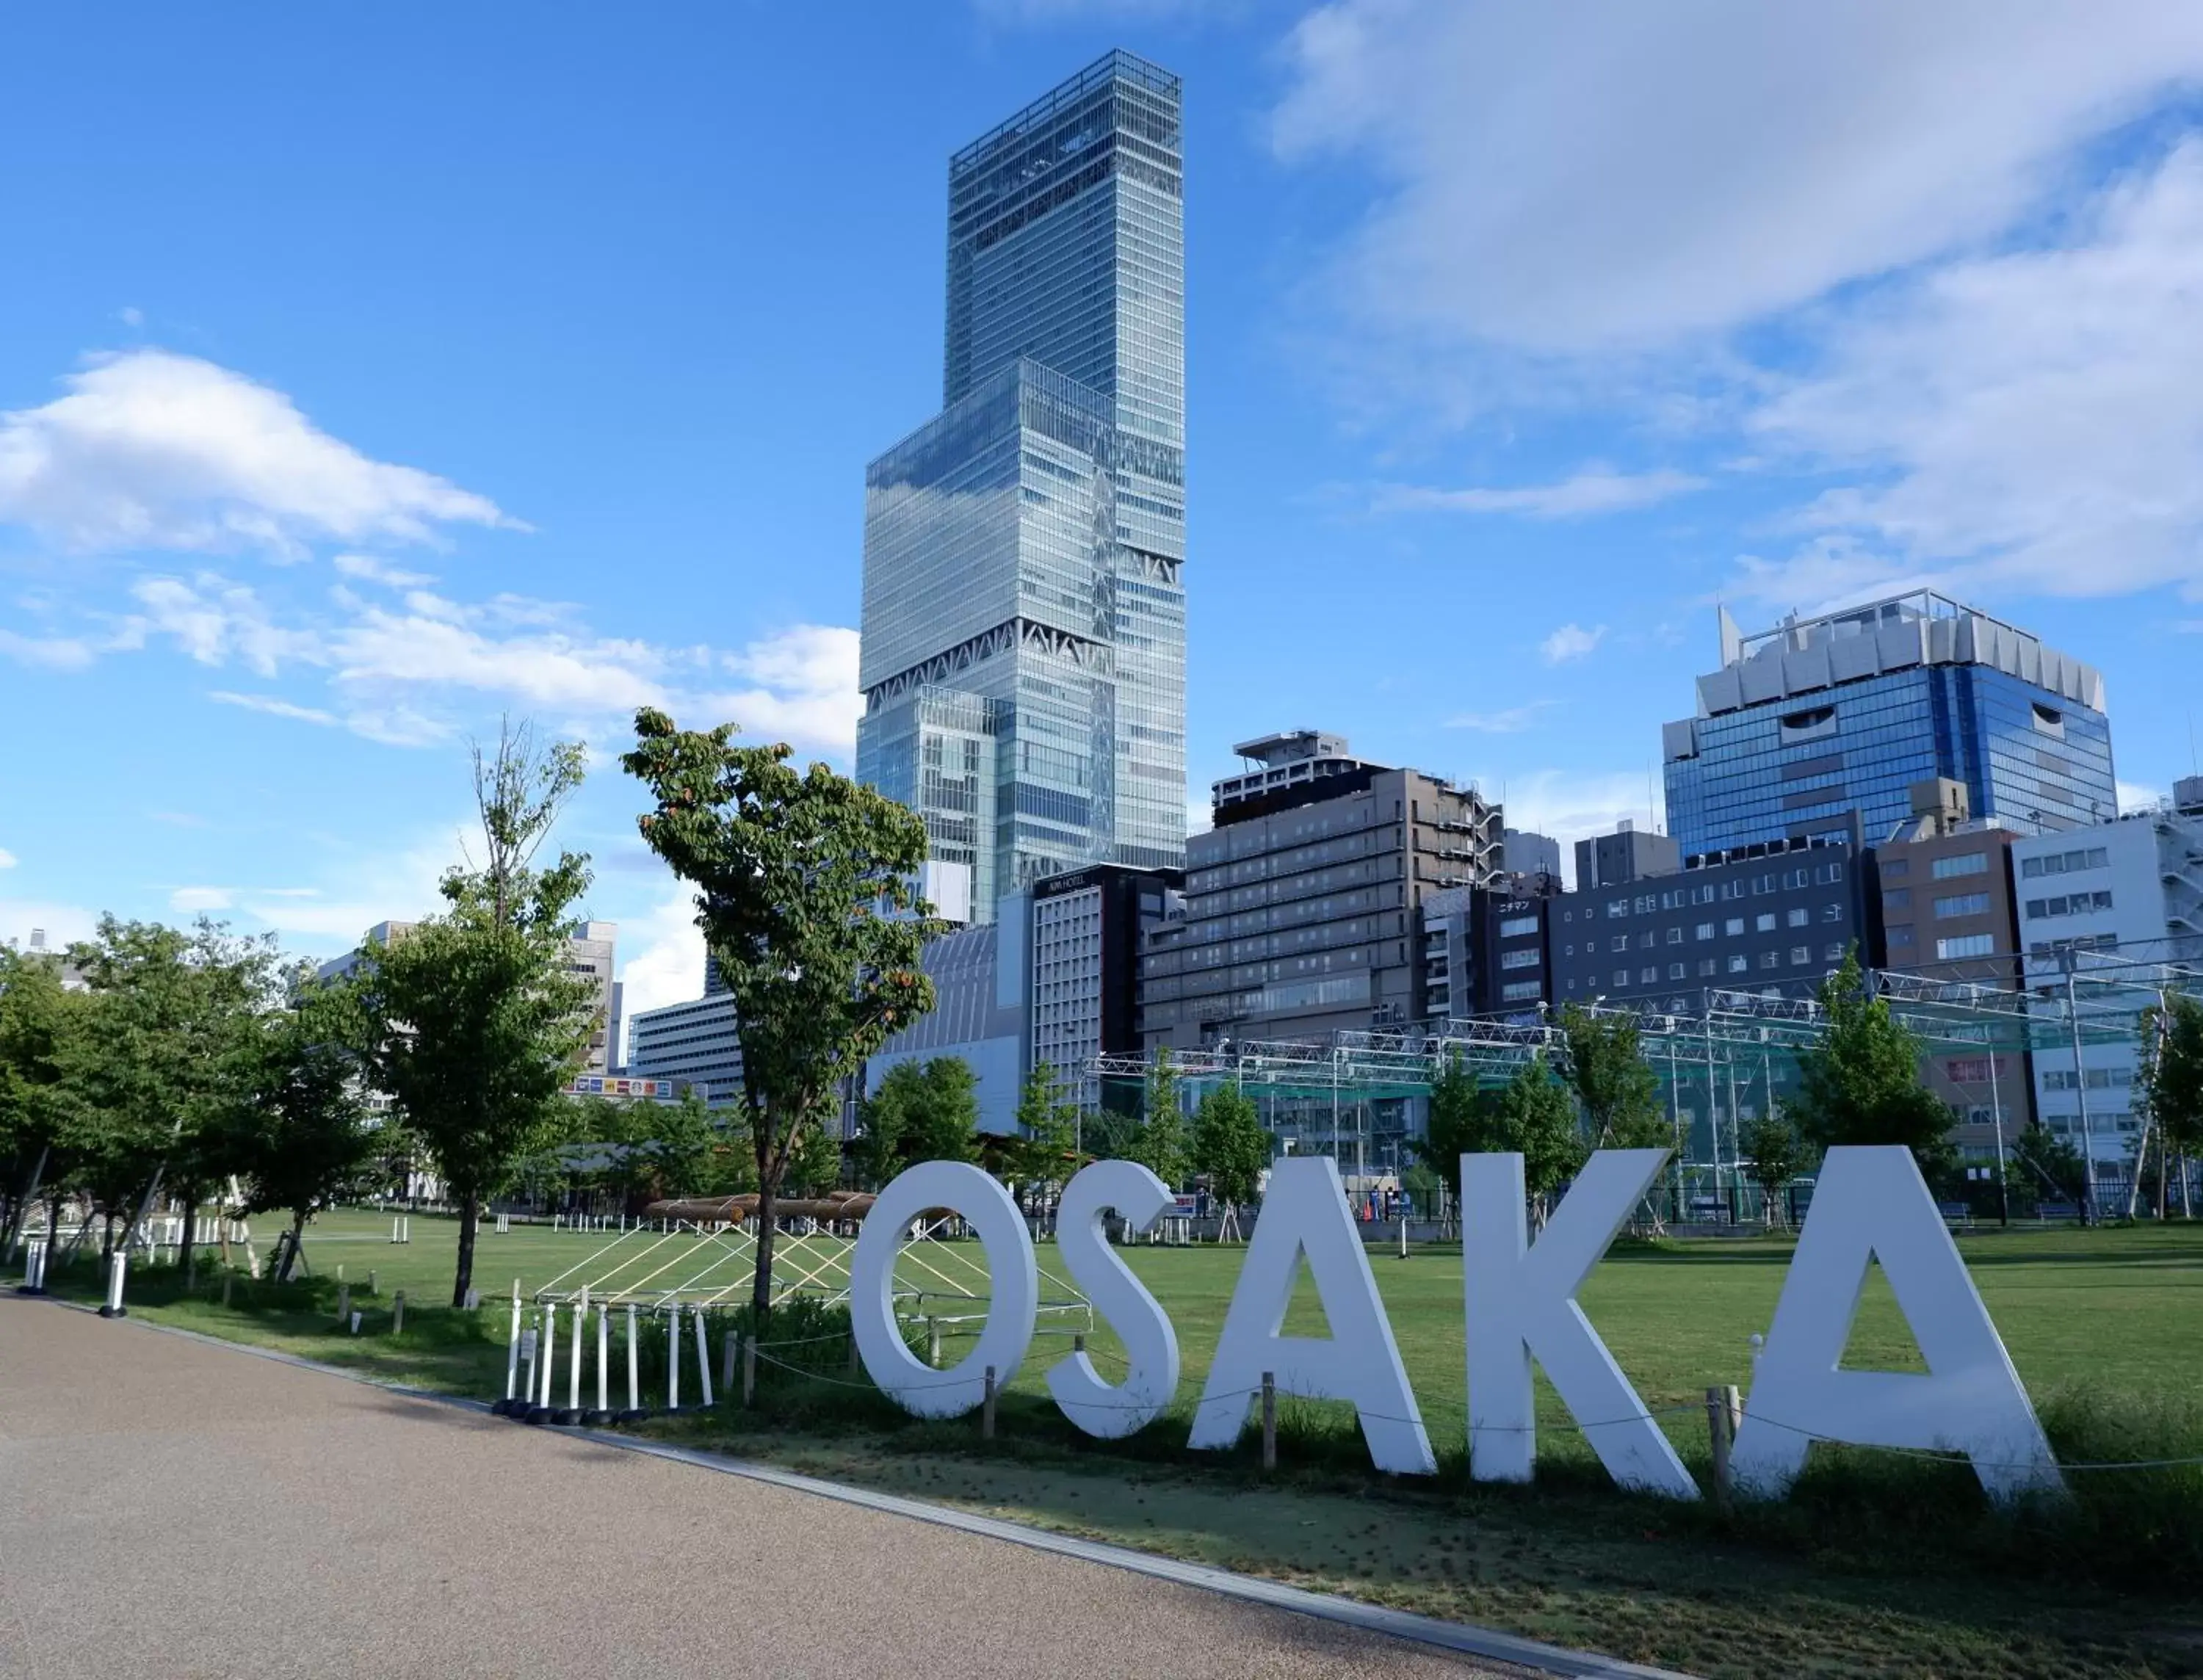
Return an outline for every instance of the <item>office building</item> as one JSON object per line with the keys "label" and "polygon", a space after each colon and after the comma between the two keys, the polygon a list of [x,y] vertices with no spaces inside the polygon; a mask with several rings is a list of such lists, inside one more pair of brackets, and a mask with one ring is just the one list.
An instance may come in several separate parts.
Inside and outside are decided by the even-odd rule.
{"label": "office building", "polygon": [[632,1017],[628,1073],[632,1078],[669,1081],[676,1093],[696,1088],[713,1105],[740,1101],[742,1057],[731,994],[721,987],[700,999],[639,1012]]}
{"label": "office building", "polygon": [[[2023,979],[2011,853],[2016,834],[1971,818],[1964,785],[1939,777],[1915,786],[1911,822],[1868,854],[1868,905],[1880,934],[1871,940],[1876,964],[1889,973],[1888,989],[1901,995],[1943,994],[1961,1002],[1985,992],[2019,994]],[[1956,1141],[1969,1160],[1989,1163],[1997,1156],[1995,1124],[2001,1123],[2007,1147],[2033,1117],[2030,1064],[2022,1035],[2015,1030],[2005,1045],[1963,1051],[1933,1046],[1922,1068],[1926,1083],[1959,1116]]]}
{"label": "office building", "polygon": [[1427,1019],[1434,1024],[1470,1017],[1533,1020],[1555,1002],[1551,940],[1554,907],[1563,889],[1556,874],[1520,875],[1509,871],[1485,887],[1442,888],[1424,896],[1421,923],[1423,971]]}
{"label": "office building", "polygon": [[1686,857],[1775,840],[1846,836],[1856,810],[1869,844],[1890,836],[1910,817],[1910,787],[1939,776],[1964,785],[1972,816],[2022,833],[2049,832],[2102,822],[2117,811],[2103,681],[2096,670],[1977,610],[1929,592],[1917,592],[1810,619],[1789,618],[1770,631],[1747,637],[1722,612],[1722,669],[1699,678],[1697,715],[1663,727],[1668,828]]}
{"label": "office building", "polygon": [[1630,819],[1622,819],[1614,833],[1577,840],[1574,848],[1575,875],[1574,885],[1576,891],[1624,886],[1645,877],[1674,872],[1682,866],[1680,849],[1671,837],[1650,830],[1637,828]]}
{"label": "office building", "polygon": [[1058,1075],[1065,1092],[1090,1113],[1101,1106],[1104,1092],[1085,1070],[1092,1057],[1107,1052],[1140,1053],[1143,1047],[1137,1017],[1137,978],[1142,936],[1183,906],[1184,874],[1174,870],[1137,870],[1114,865],[1098,865],[1045,879],[1032,889],[1031,924],[1030,1062],[1046,1064]]}
{"label": "office building", "polygon": [[[2174,969],[2192,972],[2203,964],[2203,776],[2176,782],[2171,803],[2086,829],[2017,839],[2011,850],[2030,1007],[2037,1021],[2035,1104],[2046,1129],[2090,1155],[2099,1182],[2123,1182],[2141,1130],[2132,1091],[2140,1058],[2140,1017]],[[2077,1065],[2071,1042],[2076,1017],[2082,1038]]]}
{"label": "office building", "polygon": [[[567,971],[587,978],[594,990],[590,1005],[594,1017],[584,1058],[577,1071],[592,1076],[605,1076],[617,1059],[617,1017],[619,1006],[614,991],[617,959],[617,923],[591,920],[576,925],[568,940]],[[420,924],[416,921],[388,920],[375,924],[363,936],[360,948],[318,965],[317,976],[325,981],[347,976],[357,968],[362,949],[369,945],[387,945],[405,937]]]}
{"label": "office building", "polygon": [[1504,822],[1479,793],[1411,769],[1391,769],[1352,757],[1343,739],[1311,730],[1243,742],[1236,751],[1264,768],[1214,784],[1213,829],[1190,839],[1184,913],[1149,934],[1141,960],[1141,1034],[1147,1046],[1193,1047],[1226,1039],[1321,1039],[1338,1030],[1408,1026],[1430,1013],[1422,971],[1421,905],[1430,892],[1485,884],[1499,872]]}
{"label": "office building", "polygon": [[857,775],[923,816],[934,858],[969,867],[972,921],[991,922],[998,899],[1054,874],[1098,863],[1169,869],[1183,864],[1184,833],[1184,309],[1179,80],[1131,55],[1112,52],[951,158],[943,410],[867,469]]}
{"label": "office building", "polygon": [[1557,880],[1562,874],[1562,852],[1557,839],[1532,831],[1508,828],[1503,833],[1502,868],[1509,874],[1527,876],[1547,875]]}
{"label": "office building", "polygon": [[1549,910],[1556,1003],[1628,1004],[1670,1015],[1702,1015],[1716,991],[1749,992],[1779,997],[1808,997],[1862,939],[1865,926],[1857,846],[1849,838],[1775,843],[1698,857],[1681,872],[1562,896]]}
{"label": "office building", "polygon": [[1016,1135],[1015,1111],[1030,1058],[1031,998],[1027,976],[1032,898],[1020,892],[1001,899],[995,921],[948,933],[927,943],[920,962],[936,989],[936,1005],[929,1013],[896,1034],[865,1064],[864,1090],[868,1094],[897,1063],[952,1056],[961,1058],[975,1074],[979,1131],[997,1135]]}

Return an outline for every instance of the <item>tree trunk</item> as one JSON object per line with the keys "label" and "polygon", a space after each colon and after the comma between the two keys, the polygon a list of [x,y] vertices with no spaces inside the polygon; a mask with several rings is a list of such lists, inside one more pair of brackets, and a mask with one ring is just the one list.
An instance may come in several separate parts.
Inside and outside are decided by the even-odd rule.
{"label": "tree trunk", "polygon": [[0,1229],[0,1259],[12,1252],[17,1238],[28,1226],[32,1210],[38,1201],[44,1168],[49,1157],[50,1146],[42,1146],[24,1188],[10,1205],[4,1229]]}
{"label": "tree trunk", "polygon": [[766,1181],[766,1175],[761,1174],[758,1204],[755,1215],[758,1223],[753,1294],[753,1325],[761,1330],[770,1317],[772,1292],[772,1264],[776,1223],[777,1186]]}
{"label": "tree trunk", "polygon": [[196,1217],[198,1197],[198,1188],[186,1187],[182,1200],[181,1250],[186,1289],[194,1287],[196,1279],[196,1251],[198,1231]]}
{"label": "tree trunk", "polygon": [[290,1241],[275,1282],[280,1284],[287,1282],[297,1270],[302,1258],[303,1229],[307,1216],[303,1212],[296,1212],[289,1232]]}
{"label": "tree trunk", "polygon": [[481,1197],[470,1189],[462,1199],[459,1235],[453,1296],[452,1305],[454,1309],[464,1309],[470,1291],[481,1207]]}
{"label": "tree trunk", "polygon": [[108,1269],[110,1264],[115,1245],[115,1216],[111,1210],[104,1214],[101,1256],[103,1270]]}

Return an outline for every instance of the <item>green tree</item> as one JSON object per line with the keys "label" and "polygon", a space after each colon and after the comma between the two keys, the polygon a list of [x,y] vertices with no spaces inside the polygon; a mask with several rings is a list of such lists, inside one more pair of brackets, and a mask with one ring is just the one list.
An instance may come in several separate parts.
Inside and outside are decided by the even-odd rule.
{"label": "green tree", "polygon": [[942,929],[912,885],[928,851],[923,821],[898,803],[818,763],[797,772],[788,746],[736,746],[731,723],[706,732],[680,730],[664,713],[647,708],[635,715],[637,745],[622,762],[649,790],[656,805],[638,820],[645,842],[697,892],[698,922],[732,996],[743,1061],[742,1110],[753,1141],[759,1195],[753,1312],[759,1324],[770,1316],[775,1227],[772,1208],[803,1133],[833,1114],[840,1091],[893,1034],[932,1009],[933,985],[918,964],[925,943]]}
{"label": "green tree", "polygon": [[883,1188],[903,1170],[907,1139],[910,1138],[916,1114],[924,1103],[926,1093],[920,1065],[913,1060],[895,1063],[882,1076],[878,1088],[859,1102],[858,1134],[848,1152],[859,1183],[875,1190]]}
{"label": "green tree", "polygon": [[969,1064],[960,1057],[946,1056],[927,1059],[920,1071],[921,1097],[917,1107],[907,1115],[906,1136],[912,1158],[920,1160],[975,1161],[978,1158],[977,1078]]}
{"label": "green tree", "polygon": [[2176,992],[2168,995],[2163,1006],[2145,1011],[2141,1034],[2142,1055],[2135,1092],[2135,1107],[2158,1132],[2161,1161],[2176,1157],[2178,1164],[2170,1172],[2159,1171],[2160,1216],[2165,1211],[2161,1192],[2168,1177],[2175,1178],[2185,1188],[2187,1159],[2203,1151],[2203,999]]}
{"label": "green tree", "polygon": [[1798,1089],[1787,1110],[1807,1142],[1820,1151],[1840,1145],[1904,1145],[1911,1149],[1930,1182],[1948,1176],[1957,1155],[1949,1135],[1953,1117],[1950,1107],[1927,1088],[1919,1077],[1923,1049],[1918,1038],[1892,1012],[1886,999],[1868,994],[1855,950],[1818,990],[1823,1023],[1817,1041],[1798,1052]]}
{"label": "green tree", "polygon": [[807,1129],[790,1157],[786,1182],[794,1195],[817,1197],[841,1185],[845,1159],[841,1139],[823,1124]]}
{"label": "green tree", "polygon": [[1657,1076],[1643,1055],[1636,1017],[1626,1011],[1602,1016],[1573,1003],[1561,1011],[1562,1041],[1558,1072],[1574,1093],[1595,1147],[1632,1148],[1673,1147],[1674,1125],[1661,1111]]}
{"label": "green tree", "polygon": [[1013,1151],[1014,1170],[1019,1178],[1044,1196],[1048,1191],[1060,1186],[1078,1166],[1079,1105],[1066,1097],[1054,1069],[1045,1061],[1037,1063],[1023,1082],[1015,1117],[1020,1135]]}
{"label": "green tree", "polygon": [[1542,1214],[1550,1196],[1580,1170],[1586,1154],[1572,1093],[1554,1074],[1542,1055],[1534,1055],[1518,1066],[1504,1086],[1485,1088],[1468,1074],[1457,1052],[1433,1081],[1427,1136],[1414,1141],[1415,1152],[1430,1170],[1446,1182],[1457,1199],[1460,1193],[1460,1157],[1466,1153],[1511,1152],[1523,1155],[1525,1189]]}
{"label": "green tree", "polygon": [[1125,1154],[1149,1167],[1164,1183],[1175,1188],[1188,1172],[1184,1122],[1177,1066],[1166,1046],[1157,1048],[1146,1079],[1142,1112]]}
{"label": "green tree", "polygon": [[2010,1155],[2014,1176],[2030,1192],[2031,1200],[2038,1201],[2046,1197],[2069,1200],[2081,1206],[2086,1172],[2081,1155],[2067,1139],[2052,1135],[2038,1120],[2029,1122],[2013,1142]]}
{"label": "green tree", "polygon": [[1424,1166],[1446,1186],[1457,1205],[1461,1192],[1460,1157],[1466,1153],[1486,1152],[1496,1147],[1488,1105],[1459,1050],[1455,1050],[1432,1080],[1425,1135],[1411,1140],[1411,1147]]}
{"label": "green tree", "polygon": [[1226,1205],[1240,1206],[1253,1201],[1271,1156],[1272,1138],[1261,1123],[1257,1105],[1235,1082],[1214,1087],[1202,1096],[1194,1117],[1191,1153],[1194,1170],[1208,1177],[1213,1194]]}
{"label": "green tree", "polygon": [[1784,1188],[1806,1170],[1811,1158],[1805,1141],[1794,1124],[1781,1113],[1757,1115],[1739,1129],[1736,1141],[1745,1174],[1763,1194],[1764,1223],[1776,1223]]}
{"label": "green tree", "polygon": [[337,1202],[368,1193],[382,1176],[382,1142],[363,1088],[366,1023],[355,987],[340,984],[302,987],[292,1011],[268,1023],[257,1048],[260,1071],[251,1100],[234,1117],[232,1152],[243,1180],[245,1214],[281,1211],[291,1215],[292,1241],[286,1249],[286,1267],[298,1254],[304,1227],[316,1213]]}
{"label": "green tree", "polygon": [[[178,1194],[191,1224],[202,1192],[229,1166],[222,1153],[238,1104],[250,1100],[257,1038],[277,995],[276,954],[272,939],[236,939],[221,924],[202,917],[189,931],[103,917],[93,940],[73,948],[69,957],[91,988],[85,1032],[71,1040],[67,1078],[82,1098],[69,1111],[74,1182],[106,1216],[106,1248],[111,1251],[120,1219],[124,1242],[166,1182]],[[195,1233],[186,1229],[185,1248],[192,1251]]]}
{"label": "green tree", "polygon": [[564,1141],[575,1116],[561,1094],[597,1026],[594,986],[568,972],[567,940],[576,905],[590,881],[586,858],[567,852],[542,869],[535,861],[583,775],[583,751],[575,743],[540,744],[525,723],[502,728],[493,757],[475,750],[475,785],[484,855],[479,867],[450,869],[440,885],[447,909],[390,941],[362,952],[359,992],[369,1023],[374,1076],[434,1162],[461,1213],[452,1306],[464,1306],[470,1286],[480,1215],[485,1202],[526,1162]]}
{"label": "green tree", "polygon": [[82,996],[64,990],[58,957],[0,947],[0,1257],[9,1253],[45,1189],[67,1180],[71,1166],[66,1137],[73,1093],[68,1070],[83,1060],[71,1047],[72,1036],[80,1029]]}

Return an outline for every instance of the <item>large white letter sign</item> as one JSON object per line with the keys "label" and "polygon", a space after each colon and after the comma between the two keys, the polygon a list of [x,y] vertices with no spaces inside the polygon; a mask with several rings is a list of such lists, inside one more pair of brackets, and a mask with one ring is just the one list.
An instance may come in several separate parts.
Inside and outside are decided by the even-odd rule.
{"label": "large white letter sign", "polygon": [[[853,1333],[866,1370],[881,1389],[907,1411],[927,1418],[956,1417],[983,1404],[986,1367],[995,1368],[998,1388],[1009,1385],[1027,1350],[1035,1328],[1038,1291],[1036,1259],[1027,1224],[1005,1188],[975,1164],[929,1160],[906,1170],[883,1190],[860,1228],[851,1268],[850,1312]],[[949,1370],[936,1372],[915,1357],[901,1338],[895,1312],[895,1266],[906,1230],[922,1213],[933,1209],[950,1210],[968,1222],[982,1244],[988,1263],[991,1296],[984,1329],[970,1354]]]}
{"label": "large white letter sign", "polygon": [[[1226,1449],[1237,1441],[1267,1371],[1279,1394],[1350,1401],[1356,1406],[1367,1445],[1379,1470],[1395,1474],[1434,1474],[1437,1465],[1333,1161],[1326,1156],[1287,1157],[1274,1164],[1189,1440],[1195,1449]],[[1328,1341],[1280,1335],[1303,1253],[1333,1335]]]}
{"label": "large white letter sign", "polygon": [[1485,1481],[1529,1481],[1535,1453],[1533,1354],[1611,1476],[1625,1488],[1695,1500],[1700,1492],[1574,1299],[1575,1291],[1598,1261],[1668,1158],[1668,1150],[1656,1149],[1596,1151],[1533,1245],[1527,1241],[1523,1158],[1518,1153],[1464,1154],[1461,1158],[1465,1321],[1472,1477]]}
{"label": "large white letter sign", "polygon": [[[1849,1146],[1828,1150],[1756,1374],[1731,1461],[1737,1486],[1758,1496],[1780,1496],[1799,1474],[1813,1437],[1862,1445],[1964,1452],[1991,1497],[2003,1500],[2025,1491],[2060,1491],[2063,1483],[2032,1407],[1909,1149],[1899,1146]],[[1877,1256],[1929,1371],[1927,1374],[1840,1370],[1870,1260]]]}
{"label": "large white letter sign", "polygon": [[1124,1346],[1129,1369],[1123,1383],[1113,1386],[1100,1377],[1086,1352],[1077,1351],[1048,1370],[1048,1386],[1066,1416],[1085,1433],[1107,1439],[1129,1435],[1145,1425],[1171,1404],[1180,1377],[1180,1356],[1173,1327],[1160,1304],[1107,1241],[1103,1223],[1106,1211],[1114,1207],[1134,1230],[1145,1231],[1174,1203],[1171,1191],[1152,1170],[1132,1161],[1113,1159],[1092,1163],[1072,1177],[1062,1193],[1057,1213],[1057,1240],[1063,1262],[1097,1313],[1114,1328]]}

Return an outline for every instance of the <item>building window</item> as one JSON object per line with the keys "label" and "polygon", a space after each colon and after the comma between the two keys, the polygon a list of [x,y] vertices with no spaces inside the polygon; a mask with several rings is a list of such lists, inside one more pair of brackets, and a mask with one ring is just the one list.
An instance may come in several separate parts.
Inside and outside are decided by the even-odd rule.
{"label": "building window", "polygon": [[2091,893],[2078,893],[2065,896],[2027,901],[2025,912],[2028,919],[2040,919],[2111,910],[2113,906],[2110,890]]}
{"label": "building window", "polygon": [[2107,848],[2095,847],[2027,858],[2021,862],[2022,878],[2032,879],[2045,875],[2109,866]]}
{"label": "building window", "polygon": [[1676,945],[1683,942],[1684,934],[1682,928],[1679,925],[1669,928],[1667,931],[1665,942],[1669,945]]}
{"label": "building window", "polygon": [[1615,970],[1613,978],[1613,985],[1618,989],[1627,988],[1629,984],[1629,974],[1627,970]]}
{"label": "building window", "polygon": [[1831,942],[1824,946],[1824,960],[1830,963],[1840,963],[1844,959],[1847,947],[1841,942]]}
{"label": "building window", "polygon": [[1643,949],[1652,949],[1656,944],[1656,934],[1648,929],[1639,936],[1639,948]]}
{"label": "building window", "polygon": [[1709,958],[1700,959],[1698,964],[1698,973],[1702,977],[1710,977],[1716,975],[1717,964],[1716,959]]}
{"label": "building window", "polygon": [[1609,948],[1615,952],[1626,952],[1628,948],[1628,939],[1627,934],[1618,934],[1612,937]]}
{"label": "building window", "polygon": [[1605,907],[1606,916],[1609,918],[1616,918],[1627,915],[1628,911],[1628,901],[1625,899],[1609,901]]}
{"label": "building window", "polygon": [[1931,866],[1931,873],[1934,879],[1941,880],[1987,873],[1988,862],[1987,852],[1967,852],[1935,858]]}
{"label": "building window", "polygon": [[1686,965],[1681,962],[1669,964],[1668,976],[1670,980],[1680,980],[1686,977]]}
{"label": "building window", "polygon": [[1823,907],[1820,919],[1825,923],[1839,923],[1844,919],[1842,905],[1832,903]]}
{"label": "building window", "polygon": [[1801,928],[1808,925],[1810,919],[1810,908],[1801,906],[1791,909],[1787,913],[1787,925],[1792,928]]}
{"label": "building window", "polygon": [[1792,946],[1790,956],[1791,964],[1795,966],[1804,966],[1811,962],[1810,947],[1804,946]]}
{"label": "building window", "polygon": [[1945,1064],[1946,1075],[1953,1082],[1963,1084],[1987,1082],[1991,1076],[1989,1058],[1954,1058]]}
{"label": "building window", "polygon": [[1652,985],[1657,982],[1659,973],[1657,966],[1646,966],[1639,971],[1639,983],[1645,985]]}
{"label": "building window", "polygon": [[1937,957],[1940,961],[1994,955],[1995,937],[1988,933],[1938,939],[1936,942]]}
{"label": "building window", "polygon": [[1910,888],[1898,888],[1885,891],[1883,894],[1883,905],[1886,911],[1897,911],[1908,910],[1911,904]]}
{"label": "building window", "polygon": [[1772,913],[1760,913],[1756,918],[1755,931],[1761,933],[1775,932],[1776,926],[1776,917]]}
{"label": "building window", "polygon": [[1536,949],[1518,949],[1504,952],[1501,955],[1499,966],[1504,970],[1513,970],[1538,967],[1540,962],[1540,954]]}
{"label": "building window", "polygon": [[1730,955],[1728,961],[1728,971],[1732,973],[1744,973],[1749,970],[1749,958],[1743,954],[1738,953]]}
{"label": "building window", "polygon": [[1539,919],[1535,915],[1503,918],[1499,925],[1499,934],[1502,939],[1535,934],[1539,930]]}
{"label": "building window", "polygon": [[1716,924],[1710,922],[1698,923],[1695,931],[1695,938],[1699,940],[1709,940],[1715,937],[1716,930]]}
{"label": "building window", "polygon": [[1909,858],[1884,858],[1881,864],[1881,873],[1885,879],[1900,877],[1909,875]]}
{"label": "building window", "polygon": [[1936,917],[1946,919],[1958,917],[1984,914],[1989,910],[1989,896],[1985,891],[1936,898],[1934,902],[1934,913]]}
{"label": "building window", "polygon": [[1725,924],[1725,931],[1728,936],[1733,937],[1741,936],[1745,931],[1745,923],[1741,917],[1727,918]]}
{"label": "building window", "polygon": [[1509,983],[1503,987],[1501,995],[1504,1001],[1519,1001],[1536,999],[1541,995],[1543,988],[1539,981],[1531,981]]}
{"label": "building window", "polygon": [[1773,949],[1760,953],[1759,967],[1765,970],[1775,969],[1780,965],[1780,953]]}

